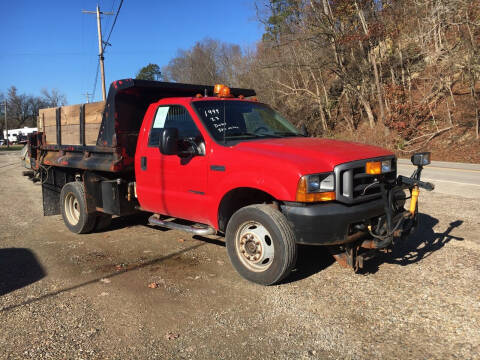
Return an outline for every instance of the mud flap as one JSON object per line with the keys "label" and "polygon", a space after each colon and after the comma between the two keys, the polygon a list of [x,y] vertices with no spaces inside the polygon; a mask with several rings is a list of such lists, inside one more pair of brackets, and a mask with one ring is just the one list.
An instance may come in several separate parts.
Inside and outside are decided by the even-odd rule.
{"label": "mud flap", "polygon": [[86,208],[87,213],[93,213],[97,211],[97,207],[102,207],[101,200],[101,190],[99,185],[101,182],[102,178],[91,172],[86,171],[83,178],[84,192]]}
{"label": "mud flap", "polygon": [[60,189],[58,187],[43,183],[42,188],[43,208],[44,216],[59,215],[60,213]]}

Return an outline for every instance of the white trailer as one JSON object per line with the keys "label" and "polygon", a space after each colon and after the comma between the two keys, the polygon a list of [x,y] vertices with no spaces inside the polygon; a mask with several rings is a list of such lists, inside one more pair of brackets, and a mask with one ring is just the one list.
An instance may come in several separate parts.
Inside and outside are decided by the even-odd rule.
{"label": "white trailer", "polygon": [[[25,128],[13,129],[9,129],[8,131],[8,139],[10,143],[15,143],[19,141],[19,135],[21,135],[25,136],[38,130],[36,129],[38,128],[23,127]],[[6,139],[7,137],[7,133],[4,129],[3,134],[4,139]]]}

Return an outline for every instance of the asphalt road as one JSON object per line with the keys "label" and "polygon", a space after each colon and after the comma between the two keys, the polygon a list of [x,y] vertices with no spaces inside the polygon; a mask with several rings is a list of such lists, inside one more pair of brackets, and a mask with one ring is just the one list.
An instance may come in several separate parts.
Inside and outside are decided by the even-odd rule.
{"label": "asphalt road", "polygon": [[181,232],[147,226],[145,217],[114,218],[108,231],[82,235],[73,234],[67,230],[60,216],[43,217],[41,187],[22,177],[17,153],[0,154],[0,359],[338,359],[477,359],[480,352],[480,268],[479,264],[480,250],[478,200],[435,192],[423,192],[420,197],[420,225],[416,233],[395,247],[393,252],[369,261],[361,275],[340,267],[322,247],[300,247],[297,265],[291,276],[278,286],[262,287],[243,280],[230,265],[222,238],[191,236]]}
{"label": "asphalt road", "polygon": [[[464,197],[474,199],[480,199],[480,165],[474,164],[468,164],[448,162],[433,162],[422,170],[422,180],[434,183],[436,193],[446,194]],[[405,176],[410,176],[415,169],[409,160],[400,159],[398,163],[398,173]]]}

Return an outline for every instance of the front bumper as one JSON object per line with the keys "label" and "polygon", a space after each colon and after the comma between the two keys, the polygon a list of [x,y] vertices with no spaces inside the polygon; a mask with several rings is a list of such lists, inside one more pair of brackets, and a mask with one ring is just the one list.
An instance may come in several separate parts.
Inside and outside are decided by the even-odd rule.
{"label": "front bumper", "polygon": [[315,204],[286,203],[280,207],[294,231],[296,236],[296,242],[300,244],[321,245],[332,245],[345,243],[349,241],[347,237],[351,224],[361,223],[384,214],[385,212],[383,199],[379,198],[371,201],[354,205],[346,205],[336,202]]}

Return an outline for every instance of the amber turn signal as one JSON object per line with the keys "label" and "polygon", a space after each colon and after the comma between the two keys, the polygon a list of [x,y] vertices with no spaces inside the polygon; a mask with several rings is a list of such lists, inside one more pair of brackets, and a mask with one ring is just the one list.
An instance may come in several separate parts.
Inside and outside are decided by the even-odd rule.
{"label": "amber turn signal", "polygon": [[296,201],[301,202],[312,202],[331,201],[336,199],[335,192],[307,192],[307,181],[306,177],[302,177],[298,184],[296,196]]}
{"label": "amber turn signal", "polygon": [[365,171],[367,174],[371,174],[373,175],[377,174],[381,174],[382,166],[381,162],[367,162],[365,167]]}

